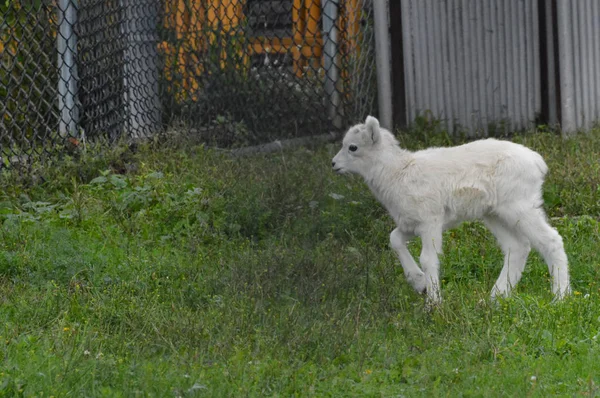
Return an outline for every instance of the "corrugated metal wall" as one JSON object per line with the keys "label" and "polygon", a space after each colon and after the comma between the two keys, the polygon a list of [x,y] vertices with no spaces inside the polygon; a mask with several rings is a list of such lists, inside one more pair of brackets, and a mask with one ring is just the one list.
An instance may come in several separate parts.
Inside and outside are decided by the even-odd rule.
{"label": "corrugated metal wall", "polygon": [[561,124],[563,132],[570,133],[581,130],[588,130],[600,121],[600,0],[582,0],[572,1],[558,0],[557,5],[557,27],[559,48],[560,106],[562,119]]}
{"label": "corrugated metal wall", "polygon": [[401,4],[407,120],[412,123],[419,115],[445,121],[449,131],[462,130],[470,135],[519,130],[531,127],[541,109],[539,33],[537,0],[400,0]]}

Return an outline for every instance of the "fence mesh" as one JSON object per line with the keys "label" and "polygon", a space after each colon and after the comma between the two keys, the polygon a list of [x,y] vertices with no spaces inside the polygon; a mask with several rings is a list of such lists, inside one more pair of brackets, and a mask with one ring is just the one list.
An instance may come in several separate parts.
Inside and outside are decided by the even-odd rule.
{"label": "fence mesh", "polygon": [[0,3],[0,139],[2,162],[5,166],[100,137],[113,141],[122,138],[142,138],[164,133],[193,135],[210,144],[224,147],[250,145],[280,139],[338,131],[375,110],[376,85],[371,0],[18,0]]}

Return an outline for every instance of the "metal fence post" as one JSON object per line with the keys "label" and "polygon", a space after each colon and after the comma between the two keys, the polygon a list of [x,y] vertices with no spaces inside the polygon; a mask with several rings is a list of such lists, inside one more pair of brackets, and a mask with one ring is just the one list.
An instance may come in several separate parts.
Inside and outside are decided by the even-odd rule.
{"label": "metal fence post", "polygon": [[558,79],[558,68],[559,60],[557,56],[558,52],[558,39],[556,15],[556,1],[538,0],[538,13],[540,41],[539,51],[540,55],[541,107],[540,121],[553,127],[559,125],[559,117],[558,106],[559,102]]}
{"label": "metal fence post", "polygon": [[392,129],[392,99],[391,76],[390,46],[389,37],[388,13],[387,2],[380,0],[376,0],[373,2],[374,12],[375,46],[376,52],[377,83],[378,89],[379,120],[382,126],[387,129]]}
{"label": "metal fence post", "polygon": [[338,30],[337,25],[339,0],[324,0],[322,4],[323,26],[323,33],[324,41],[323,50],[324,66],[326,75],[325,80],[325,91],[329,99],[328,109],[330,118],[335,128],[341,128],[342,122],[339,112],[340,107],[340,94],[338,85],[339,81],[339,70],[337,62],[338,52]]}
{"label": "metal fence post", "polygon": [[126,41],[124,71],[125,102],[128,111],[127,132],[129,138],[148,138],[160,129],[161,107],[159,92],[159,63],[157,45],[158,40],[159,6],[158,0],[120,0],[125,8],[126,20],[124,24],[124,34]]}
{"label": "metal fence post", "polygon": [[558,2],[558,20],[559,48],[560,69],[559,73],[560,79],[561,111],[561,125],[563,134],[570,134],[575,132],[577,128],[577,124],[575,110],[574,70],[572,48],[573,44],[573,40],[571,10],[572,3],[563,0]]}
{"label": "metal fence post", "polygon": [[58,67],[60,75],[58,82],[58,98],[60,115],[59,128],[60,137],[72,136],[76,136],[79,119],[79,109],[76,99],[78,74],[76,61],[77,38],[73,28],[77,19],[77,12],[75,0],[58,0],[58,16],[59,34],[57,35]]}
{"label": "metal fence post", "polygon": [[402,9],[401,0],[389,0],[390,30],[392,73],[392,105],[393,123],[396,128],[406,128],[408,124],[407,121],[407,113],[405,75],[404,67],[405,68],[402,19]]}

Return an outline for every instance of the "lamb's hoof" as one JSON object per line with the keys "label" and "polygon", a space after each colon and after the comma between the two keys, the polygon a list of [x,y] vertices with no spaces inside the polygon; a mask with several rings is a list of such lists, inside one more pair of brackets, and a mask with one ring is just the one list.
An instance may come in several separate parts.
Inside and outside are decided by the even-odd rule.
{"label": "lamb's hoof", "polygon": [[493,296],[492,296],[488,299],[482,298],[477,302],[477,306],[480,308],[485,309],[489,308],[493,309],[497,309],[500,308],[500,305],[497,298]]}
{"label": "lamb's hoof", "polygon": [[553,304],[555,303],[559,303],[563,301],[569,297],[572,293],[572,291],[570,287],[566,287],[568,288],[562,290],[556,289],[552,302]]}
{"label": "lamb's hoof", "polygon": [[421,278],[417,278],[409,280],[410,285],[411,285],[416,292],[420,294],[426,294],[427,290],[425,281],[424,277],[419,277]]}
{"label": "lamb's hoof", "polygon": [[438,294],[436,295],[428,295],[425,300],[425,309],[428,313],[437,309],[441,306],[442,302],[441,296]]}
{"label": "lamb's hoof", "polygon": [[430,313],[431,313],[435,311],[441,307],[441,301],[436,301],[429,299],[427,299],[425,303],[424,308],[425,312]]}

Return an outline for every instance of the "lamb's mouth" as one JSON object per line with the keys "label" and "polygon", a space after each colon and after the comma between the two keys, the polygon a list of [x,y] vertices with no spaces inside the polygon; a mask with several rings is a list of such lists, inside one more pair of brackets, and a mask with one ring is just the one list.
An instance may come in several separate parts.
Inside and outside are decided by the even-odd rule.
{"label": "lamb's mouth", "polygon": [[339,174],[343,174],[343,168],[339,167],[340,168],[334,168],[333,171]]}

